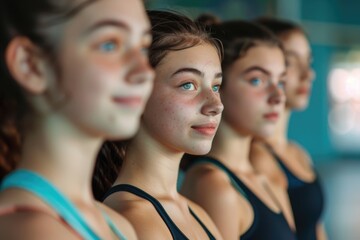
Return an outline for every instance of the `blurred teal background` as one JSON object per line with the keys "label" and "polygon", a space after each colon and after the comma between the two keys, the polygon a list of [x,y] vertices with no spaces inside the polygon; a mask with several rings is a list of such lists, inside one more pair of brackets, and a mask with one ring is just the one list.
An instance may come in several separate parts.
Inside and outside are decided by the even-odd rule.
{"label": "blurred teal background", "polygon": [[[356,0],[205,0],[147,0],[146,4],[148,9],[170,9],[177,10],[193,18],[204,12],[211,13],[219,17],[223,20],[238,18],[250,20],[260,16],[273,16],[295,21],[301,24],[309,35],[314,57],[313,67],[316,73],[310,105],[307,110],[293,113],[290,124],[289,137],[304,146],[312,156],[315,165],[323,179],[327,201],[327,207],[324,217],[329,238],[336,240],[351,240],[360,239],[360,175],[360,73],[360,52],[360,1]],[[332,73],[339,69],[346,72],[343,77],[332,77]]]}

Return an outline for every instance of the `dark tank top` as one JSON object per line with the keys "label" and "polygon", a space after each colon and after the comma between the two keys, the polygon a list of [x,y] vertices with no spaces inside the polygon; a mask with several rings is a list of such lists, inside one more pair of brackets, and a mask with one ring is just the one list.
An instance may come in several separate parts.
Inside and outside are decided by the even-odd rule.
{"label": "dark tank top", "polygon": [[[103,199],[105,199],[112,194],[118,192],[128,192],[133,194],[139,197],[149,201],[155,208],[158,213],[165,223],[169,230],[174,240],[188,240],[188,239],[184,234],[176,225],[172,220],[163,207],[160,202],[149,194],[142,190],[132,185],[126,184],[121,184],[119,185],[113,186],[105,195]],[[189,206],[189,210],[191,214],[201,226],[203,228],[210,240],[216,240],[215,238],[210,232],[207,228],[191,209]]]}
{"label": "dark tank top", "polygon": [[201,156],[203,157],[194,158],[189,164],[188,168],[197,164],[203,164],[208,163],[214,165],[226,173],[235,189],[246,198],[251,205],[253,209],[254,213],[254,219],[252,224],[248,230],[241,236],[241,240],[286,240],[295,240],[296,238],[294,233],[291,229],[287,222],[282,213],[276,213],[271,210],[248,188],[233,172],[220,162],[214,158]]}
{"label": "dark tank top", "polygon": [[296,227],[297,231],[297,235],[299,240],[316,240],[316,227],[320,220],[324,207],[324,197],[321,185],[318,174],[313,182],[305,182],[300,179],[291,172],[286,166],[281,159],[270,146],[267,145],[267,147],[282,169],[286,176],[288,181],[288,193],[294,217]]}

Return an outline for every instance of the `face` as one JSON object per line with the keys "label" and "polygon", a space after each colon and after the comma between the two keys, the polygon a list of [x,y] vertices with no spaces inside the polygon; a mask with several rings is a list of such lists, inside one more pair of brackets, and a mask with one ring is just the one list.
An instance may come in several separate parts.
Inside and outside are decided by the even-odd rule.
{"label": "face", "polygon": [[51,90],[53,95],[59,92],[56,88],[60,87],[62,91],[58,95],[64,95],[66,99],[59,109],[59,114],[67,116],[65,118],[82,130],[94,135],[108,138],[121,139],[131,137],[138,128],[141,114],[152,89],[153,71],[149,66],[145,49],[151,44],[150,26],[141,2],[137,0],[128,1],[124,0],[108,0],[106,1],[96,1],[83,9],[75,16],[64,23],[62,37],[59,44],[58,53],[58,60],[61,71],[60,79],[55,79]]}
{"label": "face", "polygon": [[210,151],[211,145],[219,123],[223,106],[220,100],[219,89],[222,78],[220,60],[215,48],[206,43],[180,51],[172,51],[168,53],[155,69],[156,75],[153,92],[145,109],[143,117],[143,123],[148,132],[159,142],[171,150],[177,152],[184,152],[192,154],[205,154]]}
{"label": "face", "polygon": [[286,72],[284,54],[279,48],[265,45],[259,45],[249,49],[245,55],[237,60],[229,67],[225,73],[226,82],[221,91],[221,98],[225,108],[223,115],[223,119],[236,131],[241,135],[248,136],[266,137],[273,133],[279,116],[283,110],[285,97],[284,96],[283,87]]}
{"label": "face", "polygon": [[312,82],[314,78],[314,73],[310,65],[312,60],[311,50],[308,41],[304,35],[304,34],[299,31],[294,31],[282,37],[281,38],[285,48],[288,62],[287,77],[287,82],[285,88],[286,102],[286,106],[291,109],[303,109],[307,107],[311,90]]}

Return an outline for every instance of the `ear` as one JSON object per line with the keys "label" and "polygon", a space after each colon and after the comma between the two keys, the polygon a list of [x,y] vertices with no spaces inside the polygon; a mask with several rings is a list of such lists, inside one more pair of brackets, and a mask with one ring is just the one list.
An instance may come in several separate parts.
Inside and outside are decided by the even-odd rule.
{"label": "ear", "polygon": [[45,72],[45,58],[41,56],[39,48],[34,45],[28,38],[22,37],[15,37],[8,45],[5,53],[6,63],[11,74],[14,80],[21,86],[29,92],[33,94],[41,94],[46,89],[48,82]]}

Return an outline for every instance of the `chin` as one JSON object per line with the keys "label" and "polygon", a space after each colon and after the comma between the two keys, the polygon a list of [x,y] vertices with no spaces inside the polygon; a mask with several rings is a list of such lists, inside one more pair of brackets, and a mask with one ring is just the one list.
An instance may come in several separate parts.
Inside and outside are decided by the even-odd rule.
{"label": "chin", "polygon": [[288,104],[287,104],[291,109],[299,111],[305,110],[308,106],[308,103],[310,103],[306,100],[296,100],[298,101],[294,101]]}
{"label": "chin", "polygon": [[108,135],[107,139],[112,140],[125,140],[131,138],[136,134],[139,127],[139,123],[135,124],[135,123],[133,124],[127,124],[123,125],[120,127],[116,128],[108,129]]}
{"label": "chin", "polygon": [[212,143],[211,141],[210,144],[194,144],[191,146],[187,147],[186,151],[184,151],[188,154],[195,155],[205,155],[209,153],[211,149]]}

